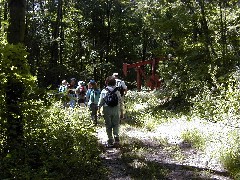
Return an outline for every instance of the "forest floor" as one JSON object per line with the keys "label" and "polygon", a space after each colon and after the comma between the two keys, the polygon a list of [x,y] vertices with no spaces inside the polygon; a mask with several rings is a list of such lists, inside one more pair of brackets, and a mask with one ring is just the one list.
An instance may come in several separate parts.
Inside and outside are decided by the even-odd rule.
{"label": "forest floor", "polygon": [[[227,133],[232,130],[231,128],[225,129],[227,127],[221,124],[202,121],[196,118],[190,121],[184,118],[180,120],[174,119],[170,122],[166,122],[158,125],[150,131],[131,125],[129,118],[125,120],[121,123],[121,144],[120,148],[103,148],[103,152],[101,155],[103,162],[109,172],[108,179],[112,180],[149,179],[185,180],[193,179],[216,180],[230,180],[232,179],[219,161],[219,147],[221,143],[226,135],[223,131]],[[196,148],[193,144],[186,142],[182,139],[182,134],[193,130],[197,130],[203,134],[206,139],[204,149]],[[100,144],[106,145],[107,141],[107,137],[104,126],[103,119],[100,119],[100,122],[97,128],[97,134]]]}

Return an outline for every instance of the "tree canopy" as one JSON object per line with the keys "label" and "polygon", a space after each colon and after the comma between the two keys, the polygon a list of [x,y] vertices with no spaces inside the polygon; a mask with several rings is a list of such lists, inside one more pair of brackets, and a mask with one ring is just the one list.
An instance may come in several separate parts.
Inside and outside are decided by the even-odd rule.
{"label": "tree canopy", "polygon": [[[235,0],[227,1],[182,0],[170,1],[155,1],[151,0],[141,1],[130,1],[122,0],[114,1],[106,0],[74,1],[54,0],[50,1],[46,0],[26,0],[25,16],[26,25],[24,43],[29,53],[28,60],[31,69],[31,73],[37,77],[40,86],[51,86],[56,87],[62,79],[73,77],[80,79],[85,79],[94,78],[102,82],[104,77],[117,70],[122,76],[122,63],[129,63],[156,57],[165,56],[171,53],[175,58],[175,62],[165,63],[171,65],[166,68],[161,67],[159,72],[160,76],[164,76],[162,71],[168,72],[169,76],[173,77],[173,72],[182,78],[183,82],[195,86],[194,82],[198,80],[212,82],[210,73],[215,71],[218,78],[230,71],[238,65],[239,47],[238,32],[239,6],[239,2]],[[9,16],[8,17],[7,1],[1,1],[1,27],[4,28]],[[134,81],[134,78],[127,77],[127,80]],[[11,24],[9,28],[11,32]]]}

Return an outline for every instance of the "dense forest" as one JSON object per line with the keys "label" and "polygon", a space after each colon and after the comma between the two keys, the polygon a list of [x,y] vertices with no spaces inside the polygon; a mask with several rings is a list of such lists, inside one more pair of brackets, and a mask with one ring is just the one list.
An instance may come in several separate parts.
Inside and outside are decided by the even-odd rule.
{"label": "dense forest", "polygon": [[[0,113],[0,177],[4,179],[85,179],[104,178],[105,171],[101,164],[99,156],[101,149],[94,134],[95,128],[89,124],[87,112],[77,112],[71,113],[61,108],[61,104],[56,94],[58,86],[64,78],[68,80],[73,77],[79,80],[89,81],[94,78],[102,88],[105,78],[114,72],[118,72],[125,81],[130,91],[127,98],[131,106],[134,98],[138,104],[149,103],[144,112],[160,118],[176,116],[198,117],[215,123],[222,122],[235,129],[228,135],[231,141],[222,158],[232,177],[236,179],[240,177],[239,110],[240,86],[239,81],[240,71],[239,67],[240,49],[240,0],[85,0],[0,0]],[[123,76],[123,63],[132,63],[168,56],[172,57],[159,62],[156,71],[161,81],[161,87],[148,95],[137,95],[136,72],[132,69],[128,71],[128,76]],[[145,65],[142,69],[147,76],[151,75],[151,65]],[[142,89],[148,91],[144,77]],[[137,117],[139,112],[132,112],[127,115]]]}

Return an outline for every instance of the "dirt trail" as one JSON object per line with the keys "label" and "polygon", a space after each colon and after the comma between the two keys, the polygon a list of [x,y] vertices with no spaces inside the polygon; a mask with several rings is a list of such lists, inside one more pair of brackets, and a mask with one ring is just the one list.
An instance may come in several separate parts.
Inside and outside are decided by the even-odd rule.
{"label": "dirt trail", "polygon": [[[105,149],[101,156],[104,163],[109,170],[109,174],[108,179],[112,180],[145,179],[157,179],[180,180],[198,179],[221,180],[232,180],[232,179],[220,163],[218,159],[216,159],[211,155],[217,145],[216,143],[212,149],[206,149],[210,153],[203,152],[193,148],[190,144],[182,142],[179,137],[181,133],[187,129],[192,129],[197,127],[206,131],[205,126],[208,126],[208,133],[211,127],[198,121],[189,122],[183,121],[177,124],[173,122],[161,124],[155,130],[150,132],[141,130],[125,124],[121,128],[122,136],[124,140],[122,147],[118,149]],[[99,126],[97,130],[97,135],[101,144],[105,145],[107,141],[107,137],[103,126]],[[135,143],[138,148],[132,149],[128,147]],[[216,133],[216,123],[213,128]],[[221,131],[221,127],[219,127],[219,131]],[[146,178],[140,178],[142,176]]]}

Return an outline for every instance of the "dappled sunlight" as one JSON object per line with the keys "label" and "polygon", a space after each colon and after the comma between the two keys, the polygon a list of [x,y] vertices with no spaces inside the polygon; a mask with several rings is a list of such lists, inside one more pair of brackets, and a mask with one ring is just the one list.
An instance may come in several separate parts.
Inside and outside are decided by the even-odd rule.
{"label": "dappled sunlight", "polygon": [[[112,157],[119,160],[124,168],[127,172],[127,177],[131,176],[132,178],[141,176],[146,177],[150,177],[153,179],[157,177],[173,179],[180,176],[184,178],[211,179],[213,178],[225,180],[230,180],[229,174],[219,159],[226,146],[226,144],[230,139],[229,133],[236,128],[230,126],[226,126],[225,122],[221,121],[217,122],[211,122],[194,115],[190,116],[183,113],[176,113],[174,116],[174,111],[163,110],[154,108],[154,103],[159,103],[155,101],[151,101],[151,97],[145,97],[146,94],[145,92],[140,95],[144,96],[143,99],[136,98],[136,101],[130,101],[127,105],[127,118],[122,122],[120,130],[121,148],[116,150],[107,150],[102,154],[107,157],[110,162]],[[102,143],[106,143],[107,139],[106,135],[100,135],[106,131],[102,127],[98,129],[98,136],[102,139]],[[163,172],[159,174],[155,172],[159,170]],[[150,93],[149,96],[156,96]],[[229,150],[231,158],[233,156]],[[146,98],[147,102],[142,101]],[[152,173],[146,173],[147,171]]]}
{"label": "dappled sunlight", "polygon": [[138,168],[142,168],[147,166],[147,164],[143,162],[141,162],[136,159],[134,159],[133,162],[129,163],[130,166],[137,169]]}
{"label": "dappled sunlight", "polygon": [[139,111],[143,110],[148,107],[147,103],[143,103],[139,104],[135,104],[133,108],[135,111]]}
{"label": "dappled sunlight", "polygon": [[[0,179],[90,179],[129,180],[134,179],[185,180],[189,179],[222,180],[240,179],[240,62],[239,26],[240,0],[194,0],[147,0],[90,1],[82,0],[69,1],[57,0],[0,0],[0,148]],[[109,103],[111,94],[114,100],[114,110]],[[114,89],[113,93],[107,92]]]}
{"label": "dappled sunlight", "polygon": [[[118,161],[123,163],[122,168],[128,173],[124,175],[133,178],[138,176],[155,178],[157,177],[174,179],[176,177],[188,178],[209,179],[214,178],[228,180],[232,178],[228,178],[228,174],[217,160],[209,154],[207,155],[203,152],[196,149],[191,146],[183,145],[184,142],[180,135],[187,130],[194,130],[197,126],[199,129],[208,127],[210,125],[198,120],[193,122],[182,119],[183,123],[179,120],[178,126],[175,120],[158,125],[152,132],[125,124],[121,126],[121,148],[116,150],[107,150],[102,157],[104,157],[110,161],[113,159],[118,159]],[[103,144],[107,139],[104,128],[98,128],[98,137],[102,140]]]}
{"label": "dappled sunlight", "polygon": [[[217,159],[213,157],[217,152],[218,149],[223,146],[222,142],[217,141],[219,140],[214,140],[219,134],[223,130],[221,125],[217,126],[217,124],[207,123],[198,119],[189,121],[182,119],[179,120],[174,120],[170,122],[163,123],[155,127],[154,131],[145,131],[137,129],[129,130],[123,132],[126,137],[131,138],[136,138],[140,141],[147,145],[155,144],[160,141],[156,141],[156,138],[163,139],[169,144],[176,145],[180,147],[187,147],[184,143],[184,139],[182,139],[182,134],[187,131],[191,132],[196,129],[205,137],[208,137],[206,141],[207,146],[205,148],[202,153],[200,151],[198,154],[194,153],[186,153],[191,160],[191,164],[189,165],[202,165],[202,167],[207,167],[218,170],[224,170],[222,166]],[[192,145],[188,146],[188,147],[192,147]],[[190,162],[186,161],[186,163],[190,163]],[[224,137],[217,137],[220,138]]]}

